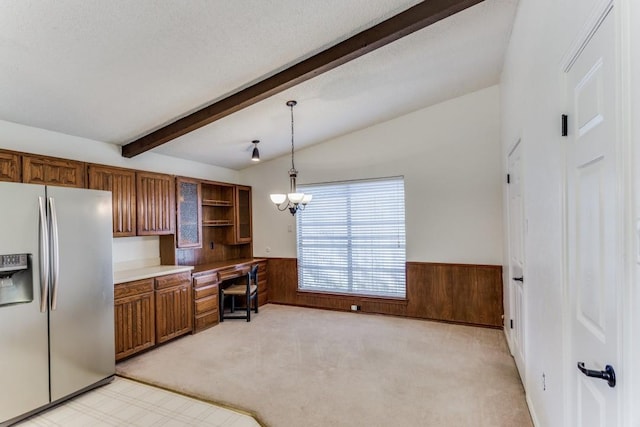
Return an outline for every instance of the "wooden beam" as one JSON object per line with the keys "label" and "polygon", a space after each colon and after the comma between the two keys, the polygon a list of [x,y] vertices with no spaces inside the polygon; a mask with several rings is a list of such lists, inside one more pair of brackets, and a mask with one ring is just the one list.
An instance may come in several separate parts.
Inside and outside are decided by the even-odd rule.
{"label": "wooden beam", "polygon": [[122,156],[131,158],[247,107],[379,48],[445,18],[483,1],[484,0],[426,0],[386,20],[292,66],[214,103],[160,128],[122,147]]}

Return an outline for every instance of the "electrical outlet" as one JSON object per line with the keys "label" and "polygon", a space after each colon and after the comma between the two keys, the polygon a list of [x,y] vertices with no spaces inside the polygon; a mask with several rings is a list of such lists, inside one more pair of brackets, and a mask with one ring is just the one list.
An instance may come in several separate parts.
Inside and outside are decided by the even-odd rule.
{"label": "electrical outlet", "polygon": [[271,248],[270,247],[266,247],[265,250],[265,251],[268,255],[271,251]]}
{"label": "electrical outlet", "polygon": [[356,305],[351,305],[351,311],[358,311],[360,310],[360,306]]}
{"label": "electrical outlet", "polygon": [[542,387],[543,391],[546,391],[546,376],[544,372],[542,374]]}

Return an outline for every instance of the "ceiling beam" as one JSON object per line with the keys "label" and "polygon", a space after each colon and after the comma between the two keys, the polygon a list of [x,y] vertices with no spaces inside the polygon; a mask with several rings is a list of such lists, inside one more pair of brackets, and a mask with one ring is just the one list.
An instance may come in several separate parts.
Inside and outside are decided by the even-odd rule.
{"label": "ceiling beam", "polygon": [[483,1],[484,0],[426,0],[392,17],[290,67],[160,128],[134,141],[122,146],[122,156],[130,158],[145,152],[265,99],[377,49],[416,31]]}

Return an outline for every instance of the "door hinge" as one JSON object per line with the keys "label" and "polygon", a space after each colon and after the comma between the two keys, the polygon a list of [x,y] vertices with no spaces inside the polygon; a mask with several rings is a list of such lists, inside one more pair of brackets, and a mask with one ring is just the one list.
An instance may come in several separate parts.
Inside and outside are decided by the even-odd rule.
{"label": "door hinge", "polygon": [[510,329],[513,329],[514,327],[514,323],[513,319],[510,319]]}
{"label": "door hinge", "polygon": [[562,136],[567,136],[568,134],[568,117],[566,114],[562,114]]}
{"label": "door hinge", "polygon": [[510,174],[507,174],[507,178],[506,180],[508,185],[510,182]]}

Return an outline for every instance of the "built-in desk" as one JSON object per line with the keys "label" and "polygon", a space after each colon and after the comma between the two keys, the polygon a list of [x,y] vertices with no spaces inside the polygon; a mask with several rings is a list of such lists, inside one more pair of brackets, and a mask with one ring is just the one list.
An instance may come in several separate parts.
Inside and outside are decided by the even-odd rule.
{"label": "built-in desk", "polygon": [[223,282],[247,275],[253,264],[258,264],[258,302],[260,306],[268,302],[267,273],[267,259],[255,258],[241,258],[236,259],[196,265],[192,271],[194,296],[194,333],[216,325],[219,321],[219,289]]}
{"label": "built-in desk", "polygon": [[258,258],[242,258],[230,260],[220,261],[210,263],[197,265],[193,267],[192,274],[195,275],[216,272],[224,272],[224,270],[233,270],[244,267],[249,267],[254,264],[259,263],[266,263],[266,259]]}

